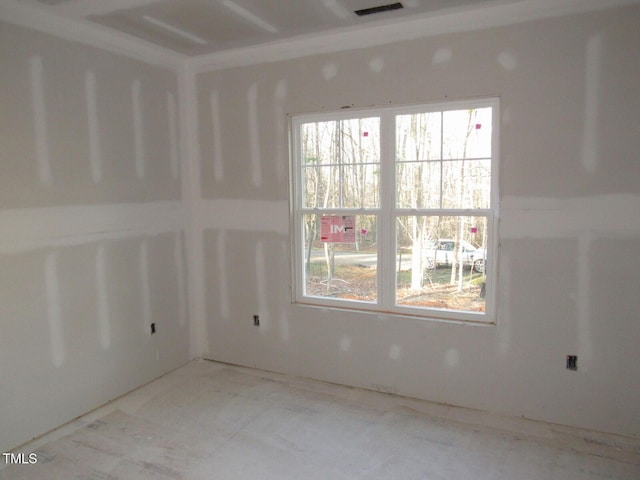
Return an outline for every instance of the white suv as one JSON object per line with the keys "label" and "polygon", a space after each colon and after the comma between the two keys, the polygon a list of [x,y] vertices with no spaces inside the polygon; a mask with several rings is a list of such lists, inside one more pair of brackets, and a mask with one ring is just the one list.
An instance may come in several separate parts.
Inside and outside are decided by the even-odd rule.
{"label": "white suv", "polygon": [[[427,251],[427,268],[431,269],[438,265],[444,265],[449,266],[453,264],[454,255],[457,253],[455,241],[451,239],[441,239],[436,242],[434,241]],[[477,248],[468,242],[463,240],[461,243],[462,249],[462,260],[464,265],[471,265],[473,269],[481,273],[485,271],[486,250]]]}

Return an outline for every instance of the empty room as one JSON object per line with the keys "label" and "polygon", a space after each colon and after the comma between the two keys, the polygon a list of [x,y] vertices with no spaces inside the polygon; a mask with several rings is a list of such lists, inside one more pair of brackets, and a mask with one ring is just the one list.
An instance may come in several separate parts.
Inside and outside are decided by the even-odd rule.
{"label": "empty room", "polygon": [[639,479],[640,471],[640,0],[0,0],[0,479]]}

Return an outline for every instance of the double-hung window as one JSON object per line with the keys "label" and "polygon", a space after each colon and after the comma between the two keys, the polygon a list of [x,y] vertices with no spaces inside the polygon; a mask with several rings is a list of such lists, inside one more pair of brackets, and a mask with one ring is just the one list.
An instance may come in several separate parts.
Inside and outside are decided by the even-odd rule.
{"label": "double-hung window", "polygon": [[498,102],[496,98],[434,105],[422,105],[292,116],[292,183],[293,299],[296,303],[462,321],[494,322],[493,300],[495,296],[496,248]]}

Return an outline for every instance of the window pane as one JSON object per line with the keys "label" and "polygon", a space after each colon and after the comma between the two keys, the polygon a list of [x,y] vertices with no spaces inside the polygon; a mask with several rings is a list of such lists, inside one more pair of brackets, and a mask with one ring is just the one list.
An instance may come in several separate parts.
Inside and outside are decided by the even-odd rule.
{"label": "window pane", "polygon": [[404,306],[472,312],[485,312],[485,303],[487,226],[487,217],[437,216],[406,216],[397,218],[396,227],[397,248],[396,257],[396,304]]}
{"label": "window pane", "polygon": [[378,263],[377,238],[377,223],[375,215],[355,215],[355,243],[333,243],[323,242],[321,238],[321,215],[303,215],[304,255],[304,294],[308,296],[361,301],[375,303],[377,296],[377,269]]}
{"label": "window pane", "polygon": [[338,166],[317,166],[305,167],[302,172],[303,178],[303,207],[312,208],[327,208],[338,207],[340,182],[340,171]]}
{"label": "window pane", "polygon": [[376,117],[309,123],[301,125],[303,206],[307,208],[354,208],[379,207],[379,170],[380,153],[379,141],[380,119]]}
{"label": "window pane", "polygon": [[491,107],[478,109],[447,111],[443,113],[443,159],[477,158],[491,158],[491,137],[492,123],[491,119],[492,111]]}
{"label": "window pane", "polygon": [[379,179],[380,171],[379,164],[359,164],[343,166],[341,175],[342,201],[340,206],[343,208],[376,208],[379,204]]}
{"label": "window pane", "polygon": [[317,164],[316,166],[306,167],[302,170],[302,188],[303,192],[302,203],[302,207],[313,208],[324,208],[328,207],[327,203],[329,199],[338,198],[337,191],[337,181],[333,180],[337,177],[338,167],[323,167]]}
{"label": "window pane", "polygon": [[441,112],[429,112],[407,115],[400,115],[396,116],[396,161],[429,160],[441,158]]}
{"label": "window pane", "polygon": [[341,135],[340,142],[342,158],[340,160],[344,163],[379,163],[380,158],[379,149],[379,143],[380,119],[376,117],[364,118],[342,120],[337,122]]}
{"label": "window pane", "polygon": [[443,185],[442,208],[489,208],[490,202],[491,170],[490,172],[491,160],[458,160],[443,162]]}
{"label": "window pane", "polygon": [[302,133],[301,138],[302,154],[301,163],[303,166],[311,164],[318,165],[334,163],[334,159],[336,155],[335,148],[335,141],[338,126],[336,121],[329,121],[325,122],[319,122],[304,124],[301,127]]}
{"label": "window pane", "polygon": [[376,208],[379,203],[379,179],[380,169],[378,164],[360,164],[356,165],[313,166],[304,168],[302,172],[303,180],[303,207],[308,208]]}
{"label": "window pane", "polygon": [[400,208],[440,208],[441,172],[441,162],[404,162],[396,164],[396,192],[397,206]]}

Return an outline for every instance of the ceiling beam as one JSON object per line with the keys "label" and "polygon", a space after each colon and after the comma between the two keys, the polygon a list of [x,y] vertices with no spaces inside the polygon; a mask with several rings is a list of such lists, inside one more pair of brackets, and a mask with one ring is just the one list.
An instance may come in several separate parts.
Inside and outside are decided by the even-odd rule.
{"label": "ceiling beam", "polygon": [[77,42],[127,56],[146,63],[178,70],[185,66],[186,56],[151,43],[85,20],[75,20],[52,13],[47,9],[39,7],[32,3],[2,1],[0,5],[0,19],[21,26],[34,29],[64,39]]}
{"label": "ceiling beam", "polygon": [[512,2],[502,1],[490,2],[486,4],[453,9],[399,18],[387,21],[369,22],[358,27],[348,27],[246,47],[226,50],[220,52],[192,57],[187,60],[190,69],[199,72],[298,58],[310,55],[370,47],[400,41],[458,32],[473,31],[584,12],[601,10],[635,4],[640,4],[640,0],[521,0]]}
{"label": "ceiling beam", "polygon": [[79,19],[83,19],[92,15],[104,15],[118,10],[129,9],[146,6],[157,2],[159,0],[68,0],[56,6],[54,11],[69,17]]}

